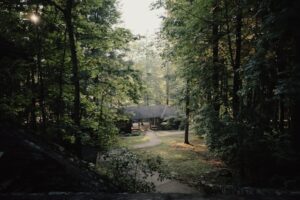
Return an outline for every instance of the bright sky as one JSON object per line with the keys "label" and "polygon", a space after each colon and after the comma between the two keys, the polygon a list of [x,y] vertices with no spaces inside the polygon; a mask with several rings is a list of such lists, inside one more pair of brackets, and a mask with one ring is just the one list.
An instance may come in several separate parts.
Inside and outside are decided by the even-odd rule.
{"label": "bright sky", "polygon": [[122,16],[121,20],[123,21],[122,26],[131,30],[133,34],[150,35],[154,35],[157,31],[158,33],[159,29],[161,22],[160,16],[162,15],[163,11],[162,9],[158,10],[151,10],[151,3],[155,2],[155,0],[119,0],[120,4],[120,9]]}

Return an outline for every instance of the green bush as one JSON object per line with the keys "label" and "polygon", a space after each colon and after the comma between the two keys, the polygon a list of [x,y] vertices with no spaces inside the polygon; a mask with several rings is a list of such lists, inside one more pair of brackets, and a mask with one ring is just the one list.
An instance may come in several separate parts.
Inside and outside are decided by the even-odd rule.
{"label": "green bush", "polygon": [[[265,129],[257,124],[252,124],[246,121],[236,121],[231,116],[225,115],[219,117],[215,112],[212,106],[207,105],[203,107],[195,118],[197,133],[201,133],[201,135],[205,135],[207,144],[210,150],[224,161],[233,170],[238,184],[247,184],[259,186],[273,186],[271,181],[275,182],[272,177],[277,176],[282,177],[286,177],[288,173],[287,169],[291,169],[291,171],[295,171],[292,163],[297,163],[297,155],[293,154],[293,152],[290,139],[287,134],[283,134],[271,129]],[[282,182],[281,187],[284,187],[284,182]]]}
{"label": "green bush", "polygon": [[125,149],[112,150],[114,151],[109,152],[103,156],[104,161],[100,161],[102,162],[100,171],[106,171],[106,173],[114,185],[116,185],[121,191],[126,192],[151,192],[155,191],[155,185],[147,179],[157,173],[159,174],[159,180],[163,180],[167,175],[167,173],[163,164],[161,157],[149,157],[145,160],[140,158],[135,154]]}

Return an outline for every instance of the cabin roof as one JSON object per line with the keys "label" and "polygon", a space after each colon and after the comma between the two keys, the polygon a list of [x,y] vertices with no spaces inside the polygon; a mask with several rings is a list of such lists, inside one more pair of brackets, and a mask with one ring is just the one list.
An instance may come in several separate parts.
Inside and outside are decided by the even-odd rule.
{"label": "cabin roof", "polygon": [[132,119],[135,120],[147,119],[156,118],[161,118],[161,119],[173,117],[177,117],[178,115],[178,113],[175,108],[170,106],[164,105],[155,105],[151,106],[136,106],[128,107],[124,108],[125,113],[130,114],[132,115]]}

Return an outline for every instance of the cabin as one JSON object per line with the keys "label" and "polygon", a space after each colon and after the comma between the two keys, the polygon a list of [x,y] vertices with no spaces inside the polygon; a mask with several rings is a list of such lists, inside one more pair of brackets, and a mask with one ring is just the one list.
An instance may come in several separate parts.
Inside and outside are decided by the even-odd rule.
{"label": "cabin", "polygon": [[128,107],[124,108],[124,112],[129,115],[130,118],[133,123],[132,128],[133,129],[139,129],[144,125],[148,127],[153,130],[161,129],[162,127],[162,122],[165,120],[173,118],[179,118],[179,114],[177,110],[173,107],[166,105],[155,105],[151,106],[136,106]]}

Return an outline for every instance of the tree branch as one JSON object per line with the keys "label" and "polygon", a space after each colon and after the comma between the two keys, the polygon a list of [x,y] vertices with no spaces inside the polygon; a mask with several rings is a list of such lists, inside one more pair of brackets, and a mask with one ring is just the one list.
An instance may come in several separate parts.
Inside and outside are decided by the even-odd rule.
{"label": "tree branch", "polygon": [[52,0],[44,0],[44,1],[53,6],[57,9],[64,13],[65,11],[65,9],[64,9],[54,1]]}

